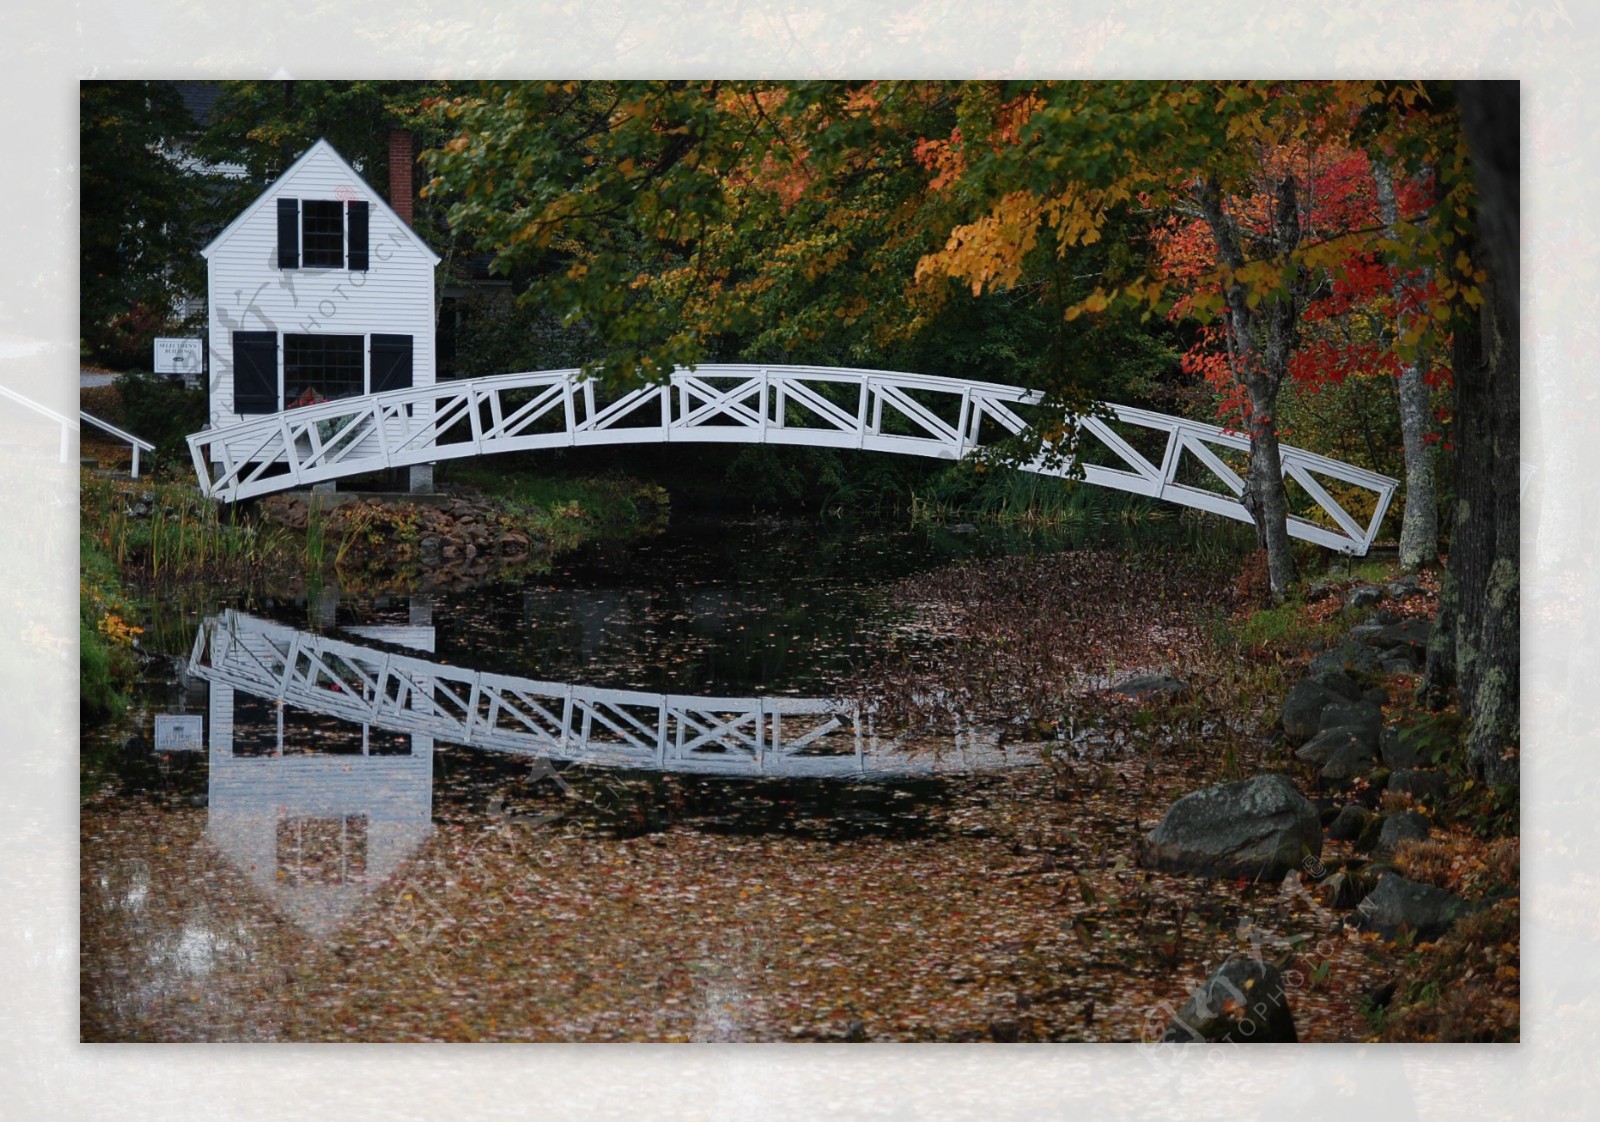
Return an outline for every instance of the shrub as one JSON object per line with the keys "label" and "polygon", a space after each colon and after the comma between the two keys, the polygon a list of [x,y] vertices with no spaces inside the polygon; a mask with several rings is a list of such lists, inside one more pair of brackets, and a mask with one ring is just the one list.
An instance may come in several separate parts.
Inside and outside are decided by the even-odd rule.
{"label": "shrub", "polygon": [[179,380],[166,377],[134,373],[121,376],[117,384],[121,392],[123,425],[130,433],[154,444],[159,462],[165,466],[184,465],[189,462],[188,435],[201,429],[206,421],[206,397],[204,389],[186,389]]}
{"label": "shrub", "polygon": [[137,670],[132,649],[137,630],[126,622],[132,611],[121,590],[114,565],[109,558],[94,542],[86,540],[80,542],[80,720],[87,722],[119,717],[125,710]]}

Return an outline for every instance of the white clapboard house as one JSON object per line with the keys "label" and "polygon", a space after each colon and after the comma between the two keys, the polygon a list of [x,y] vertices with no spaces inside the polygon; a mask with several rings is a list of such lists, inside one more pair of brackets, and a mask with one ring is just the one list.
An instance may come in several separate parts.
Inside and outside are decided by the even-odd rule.
{"label": "white clapboard house", "polygon": [[212,370],[209,401],[209,425],[220,427],[303,404],[435,383],[435,267],[440,259],[410,227],[412,153],[409,133],[391,138],[391,202],[374,190],[326,140],[318,140],[201,252],[208,262],[208,315]]}

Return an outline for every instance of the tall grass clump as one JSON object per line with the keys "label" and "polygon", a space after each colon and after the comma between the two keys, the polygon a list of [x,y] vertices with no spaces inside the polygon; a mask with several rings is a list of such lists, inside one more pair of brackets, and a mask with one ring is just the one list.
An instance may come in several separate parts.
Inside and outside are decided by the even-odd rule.
{"label": "tall grass clump", "polygon": [[964,462],[934,477],[912,494],[913,522],[982,521],[1011,526],[1044,527],[1077,524],[1146,523],[1170,519],[1172,511],[1157,502],[1058,477],[993,464],[982,469]]}
{"label": "tall grass clump", "polygon": [[112,479],[84,473],[80,495],[80,535],[95,545],[122,574],[153,582],[186,580],[201,576],[225,578],[239,576],[281,563],[288,550],[288,535],[282,528],[259,525],[201,495],[193,484]]}

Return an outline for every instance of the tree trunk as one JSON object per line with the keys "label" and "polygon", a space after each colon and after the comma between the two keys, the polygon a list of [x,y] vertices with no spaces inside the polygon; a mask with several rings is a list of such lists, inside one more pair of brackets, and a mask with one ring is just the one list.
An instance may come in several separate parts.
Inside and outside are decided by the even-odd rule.
{"label": "tree trunk", "polygon": [[[1426,439],[1429,427],[1429,390],[1423,380],[1420,362],[1403,362],[1397,381],[1405,467],[1405,500],[1400,539],[1400,561],[1403,569],[1414,572],[1438,558],[1438,516],[1433,451]],[[1377,159],[1371,161],[1375,192],[1386,234],[1394,239],[1399,219],[1391,172],[1387,164]],[[1396,306],[1395,330],[1397,338],[1406,332],[1408,315],[1400,310],[1406,305],[1410,285],[1397,275],[1391,289]],[[1425,286],[1429,279],[1424,273],[1415,278]]]}
{"label": "tree trunk", "polygon": [[1520,377],[1519,339],[1509,330],[1513,319],[1506,306],[1512,297],[1495,280],[1490,283],[1496,290],[1489,304],[1490,353],[1488,358],[1491,369],[1493,461],[1496,467],[1493,556],[1486,579],[1477,655],[1477,673],[1469,703],[1468,760],[1474,772],[1492,783],[1516,782],[1519,772],[1516,754],[1520,737],[1520,445],[1519,417]]}
{"label": "tree trunk", "polygon": [[[1288,507],[1275,416],[1276,397],[1287,373],[1294,345],[1301,298],[1297,284],[1250,305],[1247,285],[1231,282],[1223,286],[1234,376],[1250,396],[1251,449],[1245,492],[1241,498],[1254,519],[1259,543],[1267,553],[1270,590],[1274,601],[1283,601],[1296,579],[1296,568],[1287,527]],[[1235,271],[1247,264],[1234,222],[1225,209],[1220,186],[1209,178],[1200,184],[1195,195],[1212,233],[1220,263]],[[1296,181],[1285,175],[1274,184],[1273,249],[1282,256],[1296,249],[1300,235]]]}
{"label": "tree trunk", "polygon": [[1423,691],[1433,705],[1441,704],[1453,677],[1466,723],[1468,764],[1474,774],[1496,783],[1516,779],[1516,760],[1504,756],[1518,740],[1520,671],[1518,394],[1519,372],[1516,341],[1509,335],[1505,293],[1492,276],[1484,287],[1486,299],[1474,319],[1457,328],[1453,350],[1456,386],[1457,506],[1444,599],[1435,629]]}
{"label": "tree trunk", "polygon": [[1474,773],[1493,783],[1515,782],[1519,776],[1520,704],[1520,383],[1516,169],[1518,142],[1515,83],[1463,83],[1460,94],[1464,129],[1473,152],[1480,202],[1480,242],[1472,256],[1486,258],[1488,278],[1481,307],[1458,322],[1452,347],[1456,381],[1457,509],[1444,602],[1434,628],[1423,692],[1435,705],[1443,698],[1452,669],[1466,725],[1467,763]]}
{"label": "tree trunk", "polygon": [[1266,380],[1252,379],[1247,385],[1252,404],[1251,451],[1245,500],[1255,520],[1258,541],[1267,554],[1270,589],[1274,600],[1282,601],[1294,583],[1297,576],[1290,538],[1287,529],[1288,505],[1274,411],[1277,388],[1258,384]]}

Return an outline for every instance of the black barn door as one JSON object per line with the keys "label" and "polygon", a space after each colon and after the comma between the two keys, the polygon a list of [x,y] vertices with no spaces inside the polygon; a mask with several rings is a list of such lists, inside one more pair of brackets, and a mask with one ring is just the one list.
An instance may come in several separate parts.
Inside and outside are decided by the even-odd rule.
{"label": "black barn door", "polygon": [[413,384],[413,366],[412,336],[406,335],[372,334],[370,348],[370,393],[410,388]]}
{"label": "black barn door", "polygon": [[274,413],[279,411],[278,376],[278,346],[276,332],[236,331],[233,335],[234,369],[234,410],[240,414]]}

